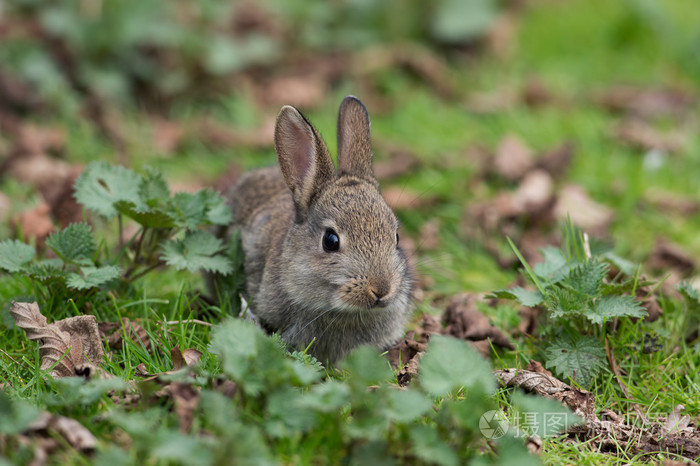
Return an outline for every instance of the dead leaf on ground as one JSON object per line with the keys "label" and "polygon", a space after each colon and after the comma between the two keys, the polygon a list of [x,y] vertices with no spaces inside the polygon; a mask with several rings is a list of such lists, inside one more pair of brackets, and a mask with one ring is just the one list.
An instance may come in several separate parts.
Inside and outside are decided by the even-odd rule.
{"label": "dead leaf on ground", "polygon": [[174,406],[174,411],[178,419],[180,431],[184,433],[189,432],[191,427],[194,416],[194,412],[199,402],[200,394],[199,390],[189,383],[175,382],[170,385],[170,394],[173,400]]}
{"label": "dead leaf on ground", "polygon": [[193,348],[186,349],[184,352],[180,350],[179,345],[177,345],[171,349],[171,355],[173,370],[178,370],[184,367],[196,365],[202,355],[201,352]]}
{"label": "dead leaf on ground", "polygon": [[49,440],[49,443],[43,445],[44,450],[51,451],[58,448],[58,444],[52,444],[51,441],[56,442],[55,435],[58,434],[74,449],[84,452],[91,452],[97,447],[97,440],[91,432],[76,420],[64,416],[43,412],[28,428],[23,435],[25,435],[33,439],[40,438]]}
{"label": "dead leaf on ground", "polygon": [[100,337],[111,350],[121,351],[124,345],[123,338],[124,334],[133,342],[137,345],[142,347],[147,351],[151,351],[151,341],[145,329],[139,324],[123,316],[121,322],[98,322],[98,328]]}
{"label": "dead leaf on ground", "polygon": [[426,251],[439,249],[441,245],[440,232],[442,227],[439,219],[433,218],[424,223],[421,227],[419,233],[419,243],[418,245],[420,249]]}
{"label": "dead leaf on ground", "polygon": [[679,245],[671,242],[663,238],[657,238],[654,249],[646,262],[648,267],[655,270],[663,270],[667,271],[670,269],[676,272],[682,276],[687,276],[695,270],[696,266],[696,260],[692,257]]}
{"label": "dead leaf on ground", "polygon": [[417,209],[429,206],[436,202],[436,197],[427,192],[423,193],[419,193],[409,188],[396,186],[391,186],[381,191],[383,196],[388,205],[394,209]]}
{"label": "dead leaf on ground", "polygon": [[88,368],[94,368],[102,362],[103,353],[95,316],[87,315],[68,318],[49,324],[40,311],[37,303],[19,303],[13,301],[9,311],[17,326],[25,331],[28,340],[39,341],[39,352],[41,359],[41,370],[47,370],[55,365],[51,373],[54,378],[70,376],[84,375]]}
{"label": "dead leaf on ground", "polygon": [[420,159],[409,149],[385,143],[376,144],[381,150],[388,153],[389,157],[386,159],[379,160],[374,163],[374,173],[377,179],[382,180],[389,180],[412,172],[420,166]]}
{"label": "dead leaf on ground", "polygon": [[549,173],[541,169],[535,169],[527,173],[512,196],[513,207],[520,213],[526,213],[529,215],[537,215],[550,208],[554,200],[554,183]]}
{"label": "dead leaf on ground", "polygon": [[443,323],[445,326],[443,333],[449,335],[462,339],[475,341],[490,340],[494,345],[509,349],[514,348],[507,336],[502,330],[492,325],[487,317],[476,308],[476,302],[474,296],[468,293],[463,293],[452,298],[443,315]]}
{"label": "dead leaf on ground", "polygon": [[192,129],[191,136],[199,139],[206,144],[210,144],[217,147],[249,147],[257,149],[267,149],[273,147],[275,120],[275,116],[269,116],[258,126],[254,128],[236,128],[209,118],[204,119],[195,124]]}
{"label": "dead leaf on ground", "polygon": [[673,153],[681,150],[687,145],[687,135],[678,130],[674,130],[662,132],[650,124],[638,119],[629,119],[622,122],[613,132],[614,137],[629,146],[644,150],[655,150]]}
{"label": "dead leaf on ground", "polygon": [[625,85],[621,85],[613,87],[595,98],[597,102],[607,109],[618,112],[624,112],[646,118],[654,118],[662,116],[676,116],[693,111],[696,105],[696,97],[692,94],[681,89],[663,88],[649,88]]}
{"label": "dead leaf on ground", "polygon": [[15,224],[15,228],[20,231],[25,238],[30,238],[35,239],[36,243],[39,248],[43,248],[46,239],[55,229],[54,223],[50,215],[50,205],[43,203],[32,209],[20,214]]}
{"label": "dead leaf on ground", "polygon": [[570,184],[563,187],[559,192],[558,198],[553,210],[555,218],[561,221],[571,218],[572,222],[583,230],[597,236],[604,236],[614,216],[614,212],[610,207],[600,204],[592,199],[584,189],[578,185]]}
{"label": "dead leaf on ground", "polygon": [[567,141],[545,152],[542,157],[538,159],[537,166],[546,171],[554,178],[557,178],[565,174],[569,167],[573,158],[574,152],[574,143]]}
{"label": "dead leaf on ground", "polygon": [[172,121],[159,117],[152,117],[150,121],[151,125],[151,136],[153,145],[157,151],[165,155],[169,155],[175,152],[179,149],[183,142],[187,133],[186,129],[181,123]]}
{"label": "dead leaf on ground", "polygon": [[661,190],[654,187],[648,187],[644,193],[644,200],[656,209],[664,213],[673,213],[679,215],[686,216],[694,214],[700,211],[700,201],[686,196],[668,191]]}
{"label": "dead leaf on ground", "polygon": [[554,100],[554,98],[551,92],[548,88],[540,79],[533,77],[528,80],[522,92],[522,101],[530,107],[540,107],[548,104]]}
{"label": "dead leaf on ground", "polygon": [[499,175],[509,181],[515,181],[523,177],[535,164],[532,149],[518,137],[512,134],[504,137],[501,141],[496,151],[494,158],[494,171]]}

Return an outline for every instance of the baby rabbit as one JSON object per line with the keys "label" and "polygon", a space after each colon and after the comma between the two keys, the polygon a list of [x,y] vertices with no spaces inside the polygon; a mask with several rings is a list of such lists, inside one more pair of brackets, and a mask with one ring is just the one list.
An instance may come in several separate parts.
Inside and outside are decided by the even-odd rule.
{"label": "baby rabbit", "polygon": [[411,309],[412,273],[399,241],[397,219],[380,194],[377,181],[373,175],[369,117],[365,106],[355,96],[347,96],[341,104],[338,117],[338,170],[334,168],[330,155],[319,133],[295,107],[285,105],[277,116],[274,139],[279,166],[248,172],[230,189],[228,196],[234,215],[234,228],[240,229],[242,245],[245,254],[246,294],[251,309],[266,330],[277,331],[291,347],[302,351],[312,342],[309,352],[322,362],[334,363],[358,345],[367,344],[383,349],[400,338]]}

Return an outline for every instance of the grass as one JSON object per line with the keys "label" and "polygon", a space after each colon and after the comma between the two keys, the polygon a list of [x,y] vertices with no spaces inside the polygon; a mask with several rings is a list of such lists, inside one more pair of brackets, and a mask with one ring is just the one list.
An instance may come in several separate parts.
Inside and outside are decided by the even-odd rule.
{"label": "grass", "polygon": [[[466,157],[468,147],[477,144],[493,150],[505,134],[514,133],[538,152],[570,140],[575,144],[575,156],[568,172],[558,183],[579,183],[594,199],[615,209],[611,238],[619,255],[643,263],[659,236],[681,244],[694,257],[700,257],[700,214],[681,215],[640,207],[640,200],[652,187],[697,200],[700,165],[700,132],[692,131],[685,149],[668,157],[654,170],[645,168],[643,151],[625,147],[610,132],[620,119],[591,102],[590,95],[620,83],[655,87],[680,86],[698,93],[699,61],[691,55],[700,16],[692,1],[659,3],[636,1],[617,2],[577,1],[528,3],[518,15],[516,38],[506,56],[491,54],[458,62],[450,71],[461,96],[471,91],[517,90],[535,76],[554,94],[555,104],[536,109],[520,104],[490,115],[469,113],[464,99],[442,99],[422,83],[393,70],[382,77],[392,108],[388,113],[371,113],[373,137],[411,148],[424,164],[420,171],[407,174],[394,184],[407,190],[439,199],[435,206],[398,212],[407,235],[416,239],[421,226],[430,219],[439,219],[441,246],[435,251],[422,253],[418,260],[419,272],[433,281],[418,309],[436,313],[442,298],[463,291],[485,292],[509,286],[517,276],[514,270],[503,270],[479,242],[468,238],[458,229],[469,203],[494,195],[505,187],[492,183],[477,188],[470,184],[478,167]],[[682,341],[688,326],[684,303],[670,296],[661,301],[665,313],[658,322],[626,324],[610,338],[631,399],[626,398],[613,375],[605,372],[592,387],[598,412],[604,408],[630,414],[633,402],[651,417],[669,413],[680,403],[696,424],[700,415],[700,345]],[[210,327],[184,324],[161,326],[158,322],[202,318],[202,305],[196,296],[204,285],[200,277],[164,269],[92,310],[99,321],[116,320],[123,316],[138,320],[161,351],[147,351],[130,340],[105,367],[118,378],[135,381],[136,366],[143,363],[150,374],[171,370],[170,350],[176,346],[203,350],[202,372],[221,375],[221,361],[209,352]],[[9,316],[3,311],[4,323],[0,328],[0,379],[14,390],[13,396],[84,421],[104,443],[128,444],[119,435],[149,430],[141,425],[150,422],[164,435],[163,446],[186,440],[177,435],[177,421],[167,412],[168,402],[137,408],[145,419],[107,421],[105,416],[116,408],[107,393],[99,392],[98,402],[81,404],[60,382],[47,382],[38,370],[40,363],[33,343],[26,341],[22,333],[7,326]],[[185,184],[213,182],[232,161],[247,169],[275,163],[273,151],[215,149],[193,141],[169,159],[154,157],[146,117],[132,108],[124,123],[131,167],[155,166],[165,172],[168,180]],[[662,460],[660,455],[624,454],[616,456],[599,453],[583,443],[546,438],[540,458],[546,464],[635,464]],[[173,108],[174,119],[187,122],[207,113],[230,125],[255,127],[264,117],[244,95],[223,96],[214,104],[181,104]],[[117,162],[117,152],[81,118],[71,117],[53,122],[66,130],[69,162],[84,164],[94,159]],[[324,446],[322,436],[305,440],[292,436],[277,444],[278,454],[287,464],[310,464],[320,460],[319,450],[338,453],[341,444]],[[346,83],[306,116],[318,126],[329,147],[334,148],[336,105],[347,92],[357,92],[352,83]],[[515,351],[494,351],[494,368],[521,366],[542,355],[542,343],[535,335],[518,338]],[[5,176],[1,188],[13,201],[12,212],[20,212],[39,202],[35,192]],[[509,330],[517,326],[517,307],[502,304],[484,309],[496,326]],[[22,276],[0,276],[0,297],[13,298],[27,295],[32,285]],[[120,458],[134,461],[150,447],[136,441],[129,453],[108,447],[98,459]],[[50,321],[82,313],[69,300],[55,303]],[[51,461],[87,465],[90,459],[67,448]],[[642,353],[643,341],[658,335],[663,349],[649,354]],[[98,224],[98,236],[114,241],[115,223]],[[210,307],[204,317],[217,323],[227,312]],[[0,236],[9,236],[10,225],[2,224]],[[331,371],[330,379],[344,381],[342,374]],[[146,393],[157,387],[138,383]],[[506,238],[499,238],[501,250],[507,250]],[[509,404],[506,394],[497,397],[502,404]],[[380,161],[388,155],[379,150],[375,156]],[[194,424],[208,422],[198,415]]]}

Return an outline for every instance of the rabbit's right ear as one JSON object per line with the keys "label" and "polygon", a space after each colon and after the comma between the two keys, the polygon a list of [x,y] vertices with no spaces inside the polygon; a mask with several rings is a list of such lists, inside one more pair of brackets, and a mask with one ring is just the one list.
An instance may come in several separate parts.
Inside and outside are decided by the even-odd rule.
{"label": "rabbit's right ear", "polygon": [[327,149],[320,136],[315,129],[297,109],[288,105],[283,107],[277,117],[274,138],[275,148],[282,173],[286,183],[292,192],[293,199],[296,209],[297,221],[301,221],[305,218],[312,200],[320,191],[325,183],[331,180],[334,175],[334,167]]}

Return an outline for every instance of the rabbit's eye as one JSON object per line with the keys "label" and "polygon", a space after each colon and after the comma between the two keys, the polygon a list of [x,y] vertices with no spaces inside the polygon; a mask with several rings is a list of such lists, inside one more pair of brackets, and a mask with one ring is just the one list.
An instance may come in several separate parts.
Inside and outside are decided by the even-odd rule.
{"label": "rabbit's eye", "polygon": [[339,250],[340,240],[337,234],[334,230],[329,228],[325,230],[322,242],[323,248],[326,252],[334,252]]}

